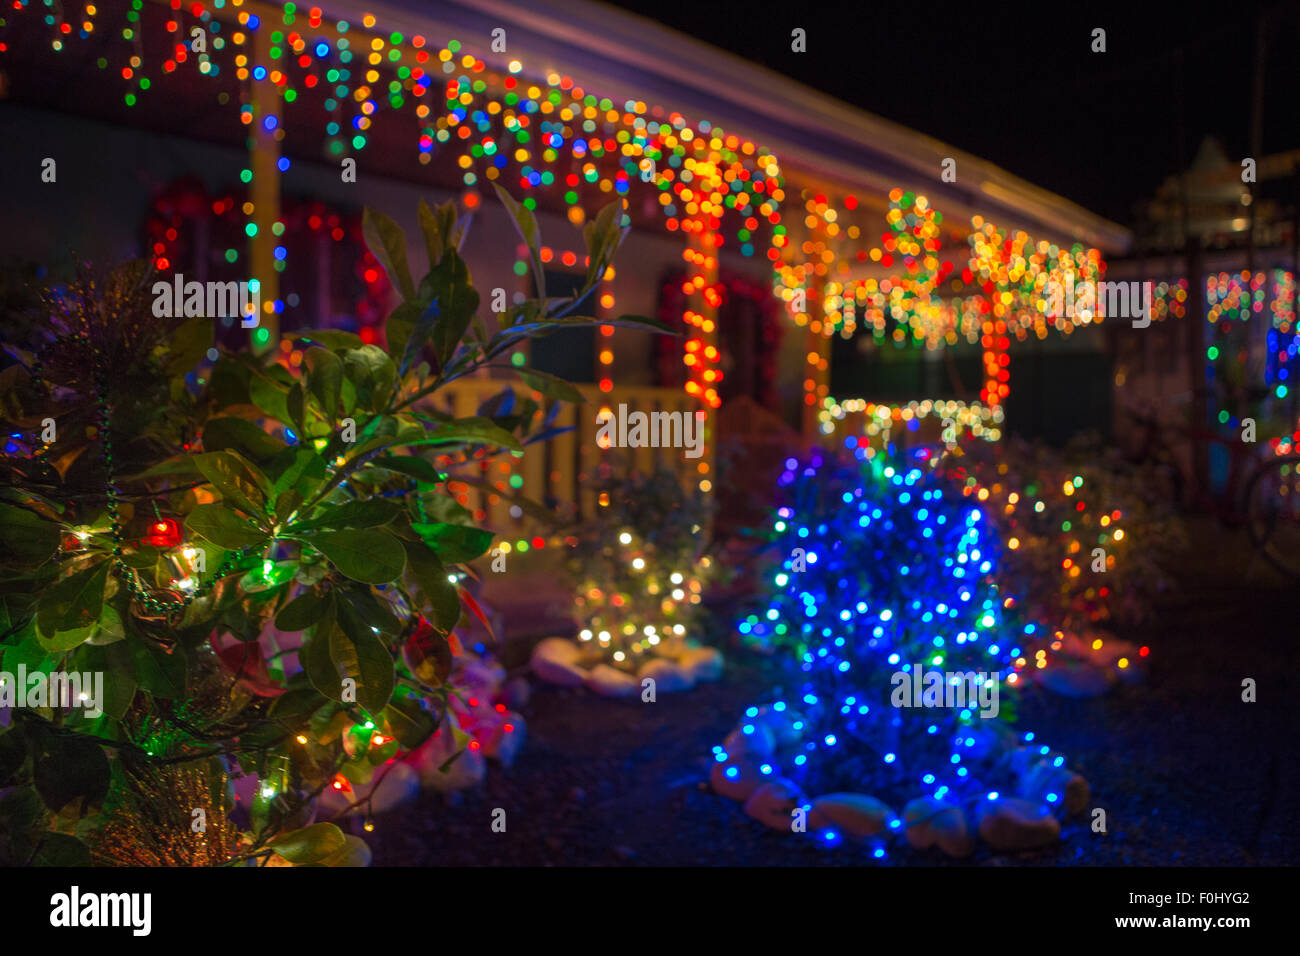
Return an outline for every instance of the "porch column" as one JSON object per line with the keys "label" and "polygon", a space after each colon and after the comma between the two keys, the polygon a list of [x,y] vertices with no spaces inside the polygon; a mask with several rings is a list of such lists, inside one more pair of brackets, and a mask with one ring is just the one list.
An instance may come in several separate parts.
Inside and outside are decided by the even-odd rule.
{"label": "porch column", "polygon": [[805,348],[806,373],[804,383],[802,430],[804,439],[823,445],[827,437],[820,432],[818,413],[822,403],[829,393],[829,377],[830,339],[822,333],[826,316],[825,307],[825,277],[814,273],[810,277],[807,292],[808,323],[806,327]]}
{"label": "porch column", "polygon": [[[250,329],[252,346],[256,352],[279,346],[279,318],[274,306],[280,295],[279,279],[274,252],[279,240],[273,230],[280,217],[279,129],[283,99],[268,74],[261,79],[250,78],[250,104],[252,108],[252,120],[249,138],[251,180],[248,199],[253,206],[247,222],[255,229],[249,239],[250,278],[256,278],[260,285],[261,310],[258,327]],[[265,21],[258,30],[252,32],[252,67],[271,70],[271,30]],[[267,118],[274,117],[274,127],[267,129]]]}
{"label": "porch column", "polygon": [[693,328],[685,344],[685,357],[690,373],[686,391],[698,400],[705,413],[705,452],[696,464],[696,480],[702,490],[712,491],[714,479],[713,470],[716,435],[714,411],[720,406],[721,356],[718,350],[717,318],[721,297],[717,287],[719,279],[718,256],[718,235],[709,223],[696,219],[689,234],[686,253],[688,282],[691,286],[685,318],[687,325]]}

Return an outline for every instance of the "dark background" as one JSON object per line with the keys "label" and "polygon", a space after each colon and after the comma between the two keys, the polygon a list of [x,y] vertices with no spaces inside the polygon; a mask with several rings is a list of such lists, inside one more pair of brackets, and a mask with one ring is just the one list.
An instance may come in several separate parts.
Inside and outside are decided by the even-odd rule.
{"label": "dark background", "polygon": [[[702,3],[697,0],[615,0],[613,5],[660,22],[784,74],[853,105],[956,146],[1118,222],[1131,225],[1133,203],[1151,195],[1162,179],[1180,168],[1180,124],[1186,165],[1205,135],[1218,136],[1230,156],[1249,156],[1257,16],[1269,11],[1264,69],[1263,155],[1300,147],[1300,3],[1220,3],[956,4],[885,4],[821,0],[805,5],[772,2]],[[796,26],[807,30],[807,53],[792,53],[790,33]],[[1092,29],[1106,29],[1107,53],[1091,53]]]}

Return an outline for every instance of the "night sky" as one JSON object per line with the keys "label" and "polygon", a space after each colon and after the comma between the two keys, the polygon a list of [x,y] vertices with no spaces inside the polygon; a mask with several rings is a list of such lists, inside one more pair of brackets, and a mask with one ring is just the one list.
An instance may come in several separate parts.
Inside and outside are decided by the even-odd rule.
{"label": "night sky", "polygon": [[[718,4],[675,0],[618,0],[614,5],[645,16],[775,70],[872,113],[891,119],[993,162],[1019,176],[1123,224],[1132,225],[1133,207],[1179,166],[1180,84],[1186,161],[1190,163],[1205,135],[1217,136],[1232,157],[1248,156],[1257,13],[1274,10],[1268,34],[1262,152],[1266,155],[1300,146],[1300,3],[1162,4],[939,4],[840,2]],[[790,32],[796,25],[808,31],[808,53],[790,52]],[[1093,27],[1106,28],[1107,53],[1094,55],[1090,49]],[[1182,50],[1186,65],[1180,72],[1177,51]]]}

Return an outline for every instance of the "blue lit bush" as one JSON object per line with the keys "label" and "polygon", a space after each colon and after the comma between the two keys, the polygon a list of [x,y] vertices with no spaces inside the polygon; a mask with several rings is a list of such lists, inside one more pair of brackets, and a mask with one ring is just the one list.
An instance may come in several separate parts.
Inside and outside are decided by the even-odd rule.
{"label": "blue lit bush", "polygon": [[[1064,805],[1069,774],[1062,759],[1014,724],[1018,670],[1025,665],[1022,644],[1034,639],[1036,624],[1019,619],[1015,600],[999,590],[995,577],[1002,548],[984,513],[932,472],[923,458],[842,463],[816,452],[808,462],[789,461],[780,481],[782,501],[772,520],[770,543],[776,562],[758,607],[738,623],[743,639],[789,658],[789,678],[766,705],[751,707],[728,741],[713,752],[726,781],[757,771],[759,780],[785,778],[809,795],[838,791],[867,793],[895,806],[918,797],[933,797],[955,805],[989,799],[989,794],[1018,794],[1055,811]],[[998,716],[982,718],[978,707],[891,707],[892,676],[919,666],[923,672],[982,673],[997,681]]]}

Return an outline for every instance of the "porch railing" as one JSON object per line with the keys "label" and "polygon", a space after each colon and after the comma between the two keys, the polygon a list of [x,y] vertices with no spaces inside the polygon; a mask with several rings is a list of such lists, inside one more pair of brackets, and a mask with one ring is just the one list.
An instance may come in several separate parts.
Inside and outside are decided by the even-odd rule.
{"label": "porch railing", "polygon": [[[475,512],[477,519],[506,540],[546,537],[550,529],[506,498],[505,493],[538,502],[581,520],[594,516],[597,507],[596,472],[602,460],[608,464],[613,477],[631,471],[648,473],[662,466],[673,470],[688,487],[699,482],[701,462],[711,466],[711,447],[700,459],[687,459],[680,448],[650,447],[603,450],[597,444],[598,412],[607,407],[616,412],[620,404],[627,404],[629,411],[694,413],[700,404],[681,389],[645,387],[616,387],[606,394],[593,385],[576,385],[587,401],[583,406],[565,402],[551,427],[572,429],[547,440],[526,446],[522,459],[505,453],[490,459],[458,466],[452,473],[474,477],[493,486],[494,491],[452,482],[461,504]],[[510,386],[520,398],[534,393],[516,380],[465,378],[451,383],[437,393],[437,407],[458,417],[474,416],[483,402]]]}

